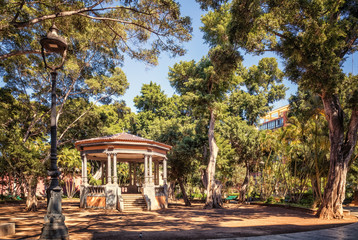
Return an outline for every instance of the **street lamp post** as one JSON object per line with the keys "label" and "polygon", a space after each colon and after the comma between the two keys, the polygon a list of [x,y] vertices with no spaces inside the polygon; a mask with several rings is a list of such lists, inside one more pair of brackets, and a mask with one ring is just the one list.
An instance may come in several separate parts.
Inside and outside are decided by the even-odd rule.
{"label": "street lamp post", "polygon": [[[56,112],[56,84],[57,70],[63,66],[67,52],[67,48],[68,46],[66,40],[62,37],[58,35],[58,28],[53,24],[46,37],[43,37],[40,41],[43,60],[46,68],[50,68],[51,72],[52,87],[51,90],[51,144],[50,169],[48,174],[51,178],[50,186],[47,190],[47,213],[44,219],[45,220],[40,239],[68,239],[69,237],[67,228],[64,222],[65,218],[62,214],[62,190],[59,184],[59,175],[61,174],[57,166],[57,135]],[[50,53],[61,56],[61,62],[53,66],[47,65],[46,56]]]}

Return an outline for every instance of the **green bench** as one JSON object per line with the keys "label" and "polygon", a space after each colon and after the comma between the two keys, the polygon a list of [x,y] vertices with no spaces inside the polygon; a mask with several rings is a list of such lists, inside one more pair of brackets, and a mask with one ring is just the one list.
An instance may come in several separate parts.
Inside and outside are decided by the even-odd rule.
{"label": "green bench", "polygon": [[230,195],[232,196],[228,196],[228,197],[224,199],[224,202],[230,202],[231,200],[235,200],[239,197],[236,195]]}

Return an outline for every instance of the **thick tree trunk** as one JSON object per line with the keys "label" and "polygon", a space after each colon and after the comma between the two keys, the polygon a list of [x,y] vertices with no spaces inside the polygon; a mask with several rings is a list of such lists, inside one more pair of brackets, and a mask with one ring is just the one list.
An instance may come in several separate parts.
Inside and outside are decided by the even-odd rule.
{"label": "thick tree trunk", "polygon": [[215,180],[216,160],[218,152],[218,148],[215,139],[214,135],[215,121],[215,117],[214,110],[210,110],[210,121],[208,135],[209,145],[209,149],[210,153],[208,166],[206,170],[207,182],[207,197],[206,201],[205,208],[221,208],[221,191],[220,193],[217,191],[221,190],[220,183],[216,181]]}
{"label": "thick tree trunk", "polygon": [[247,159],[245,162],[246,168],[246,173],[245,178],[242,184],[240,189],[240,193],[238,201],[240,202],[244,202],[245,201],[245,197],[247,190],[249,182],[249,167]]}
{"label": "thick tree trunk", "polygon": [[320,183],[321,182],[317,181],[316,176],[312,176],[311,180],[312,190],[314,198],[314,200],[312,208],[316,208],[318,205],[319,207],[322,202],[322,197],[320,189]]}
{"label": "thick tree trunk", "polygon": [[329,128],[330,150],[330,168],[324,192],[323,201],[317,213],[319,217],[324,219],[343,218],[343,211],[342,204],[345,197],[345,192],[346,178],[348,170],[348,163],[351,158],[357,141],[358,119],[358,108],[353,109],[351,117],[346,135],[344,129],[344,114],[339,102],[338,96],[334,95],[323,93],[321,97],[324,105],[326,119],[327,119]]}
{"label": "thick tree trunk", "polygon": [[187,195],[184,184],[182,180],[183,179],[178,179],[179,184],[183,197],[185,204],[185,206],[191,206],[191,203]]}
{"label": "thick tree trunk", "polygon": [[29,176],[27,179],[27,191],[26,210],[29,211],[37,211],[38,201],[36,195],[36,191],[38,180],[37,182],[37,177],[33,176]]}
{"label": "thick tree trunk", "polygon": [[173,201],[175,198],[175,182],[171,181],[169,185],[168,186],[168,198]]}

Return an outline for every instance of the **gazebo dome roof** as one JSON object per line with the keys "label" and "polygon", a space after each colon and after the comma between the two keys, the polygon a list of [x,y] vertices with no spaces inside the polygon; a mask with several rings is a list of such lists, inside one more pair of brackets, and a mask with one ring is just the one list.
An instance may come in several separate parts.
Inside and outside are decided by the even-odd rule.
{"label": "gazebo dome roof", "polygon": [[76,141],[75,144],[76,148],[79,149],[79,147],[83,146],[94,145],[101,144],[99,145],[106,144],[111,144],[123,142],[126,142],[134,144],[137,143],[145,143],[156,146],[155,145],[166,148],[169,151],[172,147],[169,145],[141,137],[127,133],[122,132],[117,134],[107,136],[88,139]]}

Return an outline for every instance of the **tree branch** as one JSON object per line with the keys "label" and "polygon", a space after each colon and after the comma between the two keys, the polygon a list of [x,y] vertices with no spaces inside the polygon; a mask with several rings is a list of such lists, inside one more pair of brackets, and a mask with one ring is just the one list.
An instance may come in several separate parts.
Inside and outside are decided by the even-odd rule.
{"label": "tree branch", "polygon": [[[136,13],[150,16],[153,13],[144,12],[133,8],[127,7],[107,7],[95,9],[93,9],[104,1],[105,0],[101,0],[91,6],[71,11],[65,11],[47,15],[32,19],[32,20],[21,22],[15,22],[16,17],[11,23],[12,25],[20,29],[43,21],[60,17],[65,17],[75,15],[81,13],[92,11],[92,12],[109,10],[114,9],[122,9],[131,11]],[[4,29],[0,28],[0,31]]]}
{"label": "tree branch", "polygon": [[[89,7],[82,8],[77,10],[69,11],[65,11],[53,14],[47,15],[32,19],[32,20],[21,22],[12,22],[11,24],[15,27],[20,29],[43,21],[60,17],[65,17],[75,15],[75,14],[85,12],[92,11],[93,8],[97,6],[105,0],[101,0]],[[2,28],[0,28],[0,31],[4,29]]]}
{"label": "tree branch", "polygon": [[23,55],[30,54],[41,54],[41,51],[39,50],[26,50],[20,51],[22,50],[17,50],[6,54],[0,55],[0,60],[2,60],[10,57]]}
{"label": "tree branch", "polygon": [[[58,122],[59,118],[62,113],[64,105],[70,94],[73,89],[73,87],[75,84],[78,78],[80,77],[81,73],[85,66],[85,64],[83,64],[81,68],[80,68],[76,77],[77,78],[73,78],[72,82],[66,93],[64,97],[61,105],[58,111],[57,116],[56,122]],[[92,60],[95,55],[95,53],[93,53],[91,57],[88,61],[89,63]],[[82,57],[85,58],[85,57],[86,56]]]}
{"label": "tree branch", "polygon": [[67,127],[62,133],[60,136],[61,137],[58,137],[57,141],[58,145],[60,141],[66,132],[78,121],[94,107],[100,100],[108,96],[102,96],[93,103],[92,104],[89,108],[85,111],[71,123],[67,126]]}
{"label": "tree branch", "polygon": [[155,34],[159,36],[166,36],[162,34],[161,34],[150,28],[143,25],[138,24],[138,23],[127,21],[122,20],[118,19],[102,17],[95,17],[82,13],[78,13],[75,15],[79,15],[90,19],[104,21],[110,21],[117,22],[125,24],[137,26],[137,27],[145,29],[150,32]]}
{"label": "tree branch", "polygon": [[23,7],[25,3],[25,0],[22,0],[22,1],[19,8],[12,21],[10,22],[15,22],[19,15],[21,10]]}

